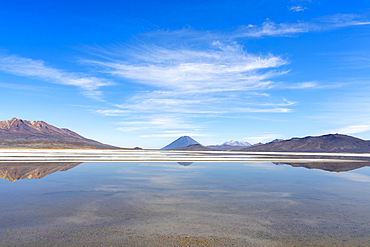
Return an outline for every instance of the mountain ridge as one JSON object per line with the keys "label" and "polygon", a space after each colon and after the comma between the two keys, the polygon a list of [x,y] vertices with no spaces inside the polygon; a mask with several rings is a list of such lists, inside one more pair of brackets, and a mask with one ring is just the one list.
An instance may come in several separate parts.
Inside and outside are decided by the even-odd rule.
{"label": "mountain ridge", "polygon": [[236,141],[233,140],[225,142],[223,144],[219,145],[209,145],[205,147],[210,148],[212,148],[210,149],[221,151],[231,150],[242,149],[240,148],[251,146],[251,144],[247,142],[241,141]]}
{"label": "mountain ridge", "polygon": [[0,146],[11,146],[16,143],[16,146],[21,147],[23,142],[24,144],[28,143],[27,149],[33,146],[29,143],[33,143],[40,148],[47,148],[49,143],[64,143],[64,146],[68,146],[68,142],[73,146],[84,146],[84,148],[101,148],[106,149],[119,148],[110,145],[101,143],[92,139],[88,139],[66,128],[58,128],[43,121],[31,121],[23,120],[15,117],[9,120],[0,121]]}
{"label": "mountain ridge", "polygon": [[222,145],[235,146],[251,146],[251,144],[247,142],[243,141],[238,141],[230,140],[232,141],[228,141],[222,144],[221,147]]}
{"label": "mountain ridge", "polygon": [[326,134],[328,135],[316,136],[309,136],[302,138],[294,138],[277,142],[272,142],[255,146],[240,149],[237,151],[246,151],[269,152],[334,152],[332,153],[348,152],[359,153],[370,152],[370,142],[365,140],[350,136],[341,134]]}

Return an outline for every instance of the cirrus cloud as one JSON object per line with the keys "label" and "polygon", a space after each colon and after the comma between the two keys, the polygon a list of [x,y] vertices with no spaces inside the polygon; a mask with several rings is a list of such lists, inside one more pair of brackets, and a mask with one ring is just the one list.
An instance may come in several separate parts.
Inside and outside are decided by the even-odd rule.
{"label": "cirrus cloud", "polygon": [[67,72],[47,66],[45,65],[44,61],[40,60],[33,60],[28,58],[24,58],[16,55],[0,55],[0,70],[13,75],[42,79],[42,80],[50,82],[64,85],[75,86],[81,89],[86,96],[97,99],[100,99],[102,93],[98,90],[100,87],[113,84],[108,80],[77,73]]}
{"label": "cirrus cloud", "polygon": [[289,7],[289,10],[293,12],[301,12],[309,8],[305,7],[303,7],[299,5],[297,6],[293,6]]}
{"label": "cirrus cloud", "polygon": [[370,125],[353,125],[349,126],[339,129],[333,132],[335,132],[335,133],[352,134],[365,132],[370,131]]}
{"label": "cirrus cloud", "polygon": [[158,46],[151,44],[144,44],[136,48],[126,47],[121,47],[116,50],[116,54],[119,58],[103,61],[85,61],[100,66],[107,73],[129,80],[133,82],[170,90],[180,90],[184,93],[201,93],[247,90],[256,90],[270,87],[270,82],[268,79],[287,72],[275,70],[279,67],[288,64],[287,60],[279,56],[275,56],[270,54],[265,56],[250,54],[245,51],[242,46],[234,42],[227,45],[219,41],[213,41],[206,50],[201,50],[179,47],[181,48],[169,48]]}

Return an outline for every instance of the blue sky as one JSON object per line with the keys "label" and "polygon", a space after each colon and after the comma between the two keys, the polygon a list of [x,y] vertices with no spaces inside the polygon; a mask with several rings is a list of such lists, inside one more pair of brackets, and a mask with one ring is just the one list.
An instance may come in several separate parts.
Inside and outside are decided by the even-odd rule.
{"label": "blue sky", "polygon": [[28,120],[42,120],[57,127],[67,128],[89,138],[124,147],[160,148],[182,135],[189,135],[204,145],[220,144],[231,139],[253,143],[270,141],[276,138],[284,139],[331,133],[347,134],[370,140],[370,1],[317,1],[313,0],[237,1],[35,1],[4,1],[0,9],[0,120],[6,120],[15,117]]}

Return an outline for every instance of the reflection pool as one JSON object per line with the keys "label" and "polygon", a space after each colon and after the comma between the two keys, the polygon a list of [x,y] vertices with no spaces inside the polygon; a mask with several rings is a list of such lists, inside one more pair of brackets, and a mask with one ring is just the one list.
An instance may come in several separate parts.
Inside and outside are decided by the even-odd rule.
{"label": "reflection pool", "polygon": [[266,162],[181,162],[105,162],[61,163],[0,163],[0,197],[0,246],[7,246],[370,246],[370,166],[342,172],[332,172],[320,169],[310,169]]}

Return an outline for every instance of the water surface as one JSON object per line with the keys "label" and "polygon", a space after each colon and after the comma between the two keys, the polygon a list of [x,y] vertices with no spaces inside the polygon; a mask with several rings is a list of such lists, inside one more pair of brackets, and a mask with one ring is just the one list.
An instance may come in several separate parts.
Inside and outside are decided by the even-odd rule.
{"label": "water surface", "polygon": [[64,162],[49,164],[2,163],[0,173],[7,175],[6,179],[0,179],[0,220],[0,246],[99,246],[103,245],[124,246],[184,246],[188,244],[210,246],[370,246],[370,168],[366,166],[358,169],[349,167],[343,172],[332,172],[319,169],[310,169],[266,162],[242,162],[238,163],[222,162],[200,162],[179,164],[174,162],[133,162],[65,163]]}

